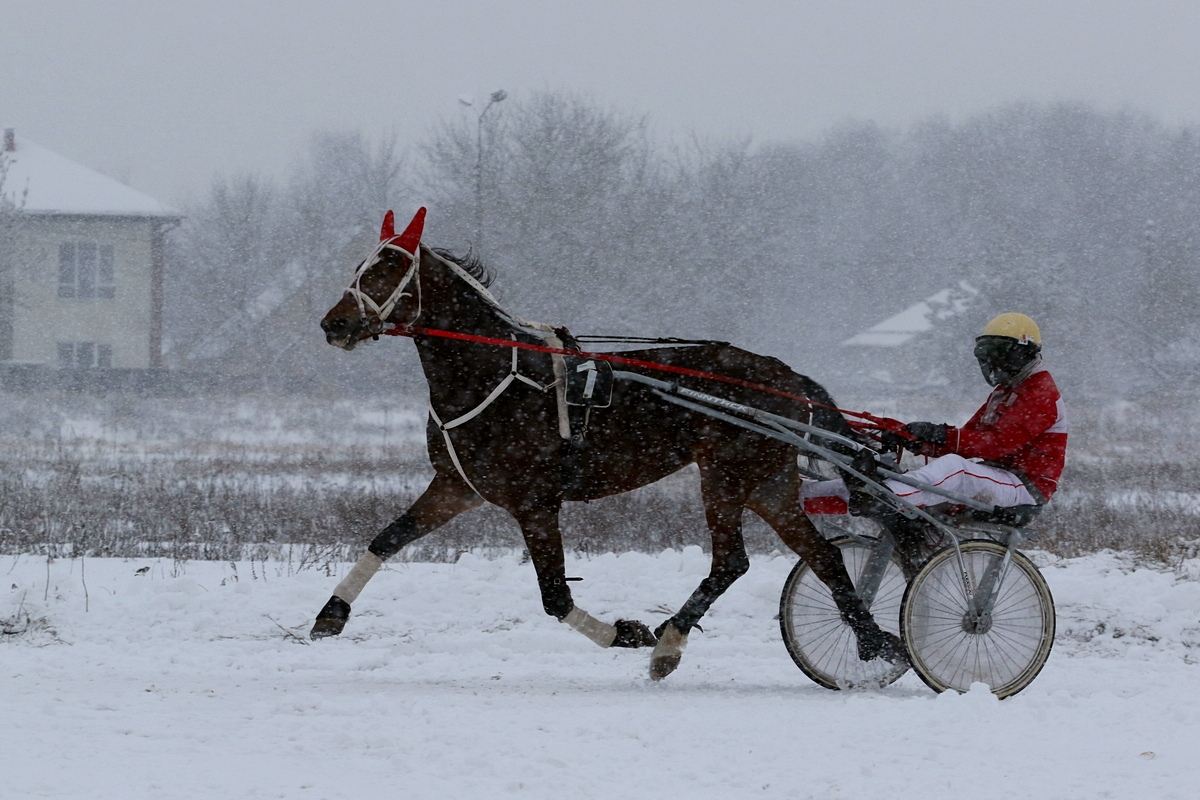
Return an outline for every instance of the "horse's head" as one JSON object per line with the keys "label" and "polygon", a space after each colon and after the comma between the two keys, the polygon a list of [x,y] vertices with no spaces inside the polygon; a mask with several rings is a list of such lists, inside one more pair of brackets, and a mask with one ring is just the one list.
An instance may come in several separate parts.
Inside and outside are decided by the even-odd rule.
{"label": "horse's head", "polygon": [[[388,211],[385,216],[378,245],[356,269],[353,280],[342,297],[320,322],[328,343],[349,351],[365,338],[376,337],[383,331],[385,323],[412,323],[420,313],[419,289],[420,243],[426,211],[422,206],[402,234],[395,234],[393,211]],[[417,302],[413,308],[402,308],[404,299],[416,296]]]}

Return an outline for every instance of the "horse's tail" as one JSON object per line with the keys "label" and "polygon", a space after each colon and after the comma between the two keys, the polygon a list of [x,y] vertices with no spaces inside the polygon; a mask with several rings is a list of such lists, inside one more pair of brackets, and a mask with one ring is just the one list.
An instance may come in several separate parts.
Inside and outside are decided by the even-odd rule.
{"label": "horse's tail", "polygon": [[[863,437],[849,423],[839,410],[835,401],[825,388],[806,376],[797,374],[802,388],[803,395],[813,401],[812,412],[812,425],[839,434],[854,441],[863,442]],[[824,441],[823,444],[839,452],[850,454],[853,450],[844,444],[833,441]]]}

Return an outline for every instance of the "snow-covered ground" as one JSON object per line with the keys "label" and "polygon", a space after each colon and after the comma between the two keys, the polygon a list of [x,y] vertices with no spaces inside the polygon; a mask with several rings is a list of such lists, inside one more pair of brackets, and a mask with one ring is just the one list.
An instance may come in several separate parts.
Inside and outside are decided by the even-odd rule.
{"label": "snow-covered ground", "polygon": [[[759,559],[694,633],[680,669],[660,685],[647,680],[647,651],[603,651],[541,613],[532,567],[512,557],[488,561],[467,554],[456,565],[398,564],[380,573],[364,592],[344,636],[311,644],[303,636],[339,577],[278,564],[101,560],[0,559],[0,621],[0,686],[0,797],[103,798],[650,798],[1193,798],[1200,790],[1200,763],[1193,752],[1200,733],[1200,582],[1102,554],[1065,562],[1036,555],[1057,598],[1060,636],[1048,665],[1029,689],[1003,702],[982,690],[937,696],[910,674],[882,692],[835,693],[812,685],[788,659],[773,617],[790,558]],[[654,624],[683,601],[708,567],[704,555],[694,548],[655,556],[631,554],[570,561],[577,602],[599,617],[634,616]]]}

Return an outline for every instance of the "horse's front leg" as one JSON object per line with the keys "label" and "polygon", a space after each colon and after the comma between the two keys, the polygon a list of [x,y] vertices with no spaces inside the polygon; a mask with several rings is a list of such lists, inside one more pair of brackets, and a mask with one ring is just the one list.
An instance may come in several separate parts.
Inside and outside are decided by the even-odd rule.
{"label": "horse's front leg", "polygon": [[536,571],[543,607],[546,613],[567,624],[601,647],[621,647],[634,648],[654,645],[656,640],[647,626],[635,620],[619,620],[614,624],[605,623],[575,605],[565,576],[565,559],[559,522],[560,500],[548,500],[512,511],[520,526],[527,548]]}
{"label": "horse's front leg", "polygon": [[312,640],[340,634],[348,619],[352,606],[366,584],[380,568],[384,562],[406,545],[437,529],[465,511],[478,507],[484,502],[461,478],[456,472],[438,472],[424,492],[406,512],[377,535],[364,554],[335,589],[333,594],[318,615],[310,634]]}

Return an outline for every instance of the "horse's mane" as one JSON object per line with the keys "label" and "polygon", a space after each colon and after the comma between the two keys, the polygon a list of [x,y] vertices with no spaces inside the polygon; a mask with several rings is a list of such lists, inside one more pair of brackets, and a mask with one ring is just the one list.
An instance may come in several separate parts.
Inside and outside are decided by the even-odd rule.
{"label": "horse's mane", "polygon": [[438,248],[431,248],[434,253],[447,260],[452,262],[464,270],[484,287],[489,287],[494,280],[495,276],[491,269],[485,266],[480,259],[469,250],[466,254],[459,256],[446,249]]}

